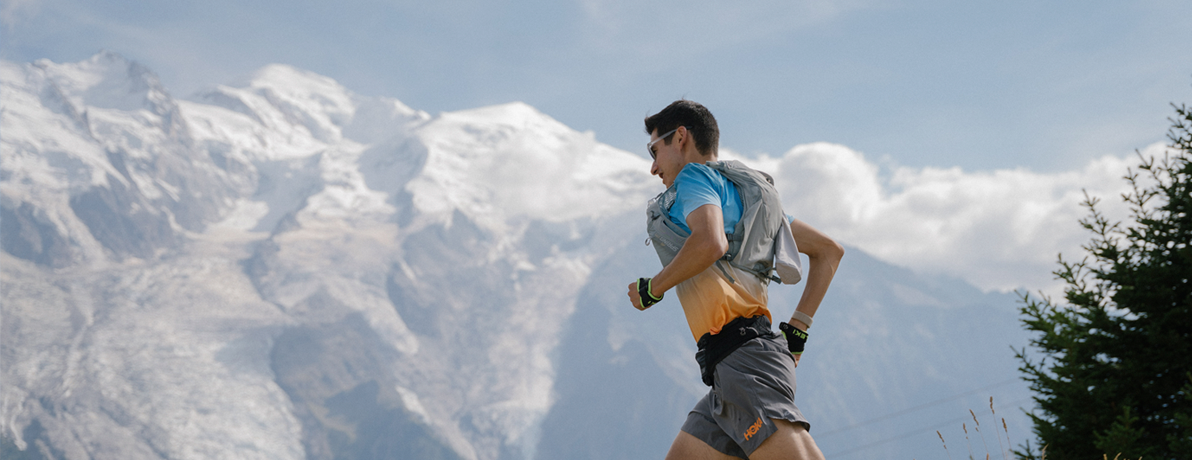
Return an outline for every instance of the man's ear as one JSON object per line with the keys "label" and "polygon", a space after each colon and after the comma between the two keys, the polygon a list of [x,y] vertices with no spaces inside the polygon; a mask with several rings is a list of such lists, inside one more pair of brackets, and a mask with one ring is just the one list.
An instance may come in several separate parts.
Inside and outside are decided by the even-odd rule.
{"label": "man's ear", "polygon": [[[703,154],[695,144],[695,141],[690,132],[685,126],[680,126],[674,135],[675,137],[674,142],[677,142],[676,148],[685,156],[690,152],[695,155],[688,157],[688,160],[702,163],[709,160],[709,156]],[[714,156],[710,159],[715,160]],[[686,147],[690,147],[689,151]]]}
{"label": "man's ear", "polygon": [[674,141],[679,144],[675,146],[681,153],[683,150],[683,142],[690,143],[690,133],[685,126],[679,126],[675,134],[676,138]]}

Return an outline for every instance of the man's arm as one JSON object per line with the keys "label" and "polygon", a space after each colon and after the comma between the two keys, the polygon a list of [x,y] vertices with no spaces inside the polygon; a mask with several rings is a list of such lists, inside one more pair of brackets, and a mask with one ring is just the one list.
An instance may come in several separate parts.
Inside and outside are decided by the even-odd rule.
{"label": "man's arm", "polygon": [[[826,235],[801,221],[794,219],[790,224],[793,235],[800,252],[808,255],[809,261],[805,287],[801,298],[792,317],[787,324],[796,330],[783,330],[797,367],[802,355],[803,345],[807,338],[806,331],[810,325],[797,318],[809,318],[815,314],[829,286],[844,253],[843,247]],[[788,326],[780,324],[780,329]]]}
{"label": "man's arm", "polygon": [[[707,269],[723,256],[728,251],[728,242],[724,231],[723,214],[721,208],[713,204],[706,204],[690,212],[686,219],[691,234],[670,264],[663,268],[651,281],[651,294],[659,297],[669,289]],[[629,296],[634,306],[641,309],[640,298],[635,284],[629,284]]]}
{"label": "man's arm", "polygon": [[[809,260],[804,291],[795,310],[813,317],[827,291],[842,258],[844,253],[843,247],[826,235],[798,219],[794,219],[791,223],[791,229],[799,251],[807,255]],[[793,318],[789,322],[792,326],[805,331],[809,326],[803,322]]]}

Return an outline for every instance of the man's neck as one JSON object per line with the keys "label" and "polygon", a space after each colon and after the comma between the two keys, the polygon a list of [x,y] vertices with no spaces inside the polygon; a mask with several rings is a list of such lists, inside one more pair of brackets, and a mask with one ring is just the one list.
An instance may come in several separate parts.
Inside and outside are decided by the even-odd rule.
{"label": "man's neck", "polygon": [[718,155],[714,154],[705,156],[697,151],[693,151],[685,153],[684,158],[686,161],[686,163],[691,163],[704,164],[710,161],[717,161]]}

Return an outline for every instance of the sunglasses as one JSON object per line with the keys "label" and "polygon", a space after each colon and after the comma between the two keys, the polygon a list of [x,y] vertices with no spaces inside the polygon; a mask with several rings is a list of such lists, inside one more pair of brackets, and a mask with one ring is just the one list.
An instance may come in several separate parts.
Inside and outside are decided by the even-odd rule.
{"label": "sunglasses", "polygon": [[653,145],[666,138],[676,132],[678,128],[676,128],[660,136],[656,139],[647,143],[647,149],[652,159],[656,160],[656,154],[653,149]]}

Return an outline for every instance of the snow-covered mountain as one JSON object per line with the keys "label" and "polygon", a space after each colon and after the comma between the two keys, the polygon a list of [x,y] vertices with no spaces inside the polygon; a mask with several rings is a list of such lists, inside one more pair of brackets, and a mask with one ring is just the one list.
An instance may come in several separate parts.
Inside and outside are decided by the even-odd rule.
{"label": "snow-covered mountain", "polygon": [[[659,269],[652,250],[644,245],[643,203],[662,188],[641,156],[614,149],[520,102],[431,116],[392,99],[357,95],[328,78],[282,65],[267,66],[242,81],[210,88],[186,100],[174,99],[148,69],[110,52],[76,63],[0,63],[0,263],[3,378],[0,427],[5,448],[31,458],[231,458],[240,459],[439,458],[458,459],[654,458],[663,456],[688,410],[702,393],[688,329],[673,298],[642,314],[628,305],[624,286]],[[955,279],[925,279],[851,249],[818,316],[800,373],[798,399],[823,450],[835,458],[945,458],[934,431],[958,432],[968,409],[982,410],[993,395],[1016,443],[1027,435],[1026,419],[1015,409],[1027,396],[1007,345],[1026,343],[1015,319],[1013,296],[981,292]],[[801,288],[775,287],[771,295],[778,316],[789,315]],[[799,178],[778,175],[779,189],[792,194]]]}

